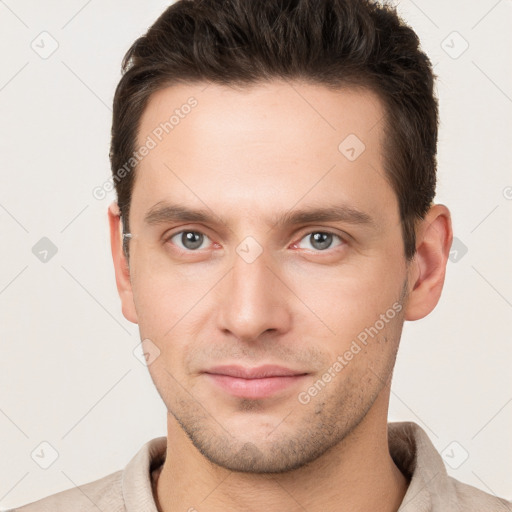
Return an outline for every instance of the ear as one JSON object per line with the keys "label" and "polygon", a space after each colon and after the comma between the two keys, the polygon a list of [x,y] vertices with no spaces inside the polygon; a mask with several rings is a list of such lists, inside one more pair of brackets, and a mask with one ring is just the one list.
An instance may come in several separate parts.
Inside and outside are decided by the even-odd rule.
{"label": "ear", "polygon": [[130,271],[127,259],[122,249],[122,235],[120,211],[116,202],[113,202],[108,209],[108,214],[110,229],[110,237],[117,289],[122,303],[122,312],[125,318],[133,323],[138,323],[130,277]]}
{"label": "ear", "polygon": [[451,218],[448,208],[440,204],[432,206],[416,230],[416,253],[409,267],[408,279],[412,287],[409,294],[405,310],[405,320],[417,320],[426,316],[434,309],[438,302],[441,294],[445,278],[446,266],[453,237]]}

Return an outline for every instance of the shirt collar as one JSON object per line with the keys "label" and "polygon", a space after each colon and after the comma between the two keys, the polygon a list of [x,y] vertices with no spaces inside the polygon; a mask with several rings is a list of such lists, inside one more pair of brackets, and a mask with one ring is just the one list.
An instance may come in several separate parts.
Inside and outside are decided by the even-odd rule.
{"label": "shirt collar", "polygon": [[147,442],[132,459],[125,468],[122,479],[122,489],[125,506],[127,512],[158,512],[152,490],[151,472],[162,463],[165,457],[167,441],[166,437],[160,437]]}
{"label": "shirt collar", "polygon": [[448,503],[453,497],[454,490],[449,480],[443,460],[426,433],[420,426],[413,422],[393,422],[388,424],[388,439],[390,453],[396,465],[410,481],[408,488],[400,506],[397,512],[430,512],[437,509],[439,498]]}

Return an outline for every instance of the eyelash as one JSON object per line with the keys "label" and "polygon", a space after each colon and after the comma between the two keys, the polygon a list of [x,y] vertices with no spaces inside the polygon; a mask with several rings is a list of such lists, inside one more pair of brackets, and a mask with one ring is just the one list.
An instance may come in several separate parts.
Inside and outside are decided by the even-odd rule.
{"label": "eyelash", "polygon": [[[319,233],[333,236],[338,238],[342,243],[333,248],[329,248],[324,250],[313,250],[313,252],[320,254],[329,253],[339,247],[343,246],[347,244],[347,240],[339,234],[328,230],[320,230],[316,229],[306,233],[300,238],[298,242],[294,243],[293,246],[299,245],[301,241],[305,238],[314,234]],[[205,236],[211,240],[206,234],[200,231],[191,229],[183,229],[164,237],[164,244],[169,243],[171,239],[178,235],[182,235],[184,233],[190,233],[201,234]],[[183,253],[193,254],[196,253],[200,253],[205,249],[199,249],[195,250],[183,249],[177,246],[177,250]]]}

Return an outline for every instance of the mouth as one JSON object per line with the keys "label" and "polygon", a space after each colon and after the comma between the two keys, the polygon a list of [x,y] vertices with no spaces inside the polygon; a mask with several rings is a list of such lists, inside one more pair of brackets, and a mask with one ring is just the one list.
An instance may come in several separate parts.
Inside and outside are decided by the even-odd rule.
{"label": "mouth", "polygon": [[253,368],[231,365],[219,366],[211,368],[204,372],[205,376],[215,385],[219,388],[233,396],[241,398],[258,399],[266,398],[285,390],[302,382],[309,373],[274,365],[265,365]]}

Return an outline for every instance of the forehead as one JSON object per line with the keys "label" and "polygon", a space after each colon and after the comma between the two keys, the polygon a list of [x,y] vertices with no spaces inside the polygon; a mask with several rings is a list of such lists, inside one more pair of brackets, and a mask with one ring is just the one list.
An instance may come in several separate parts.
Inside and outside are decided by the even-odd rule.
{"label": "forehead", "polygon": [[[132,203],[143,214],[158,202],[188,203],[197,207],[216,209],[244,208],[248,214],[262,213],[262,208],[285,210],[300,202],[303,207],[309,200],[317,205],[325,199],[337,200],[360,210],[368,209],[378,215],[379,208],[394,201],[394,195],[385,177],[382,165],[382,141],[384,110],[379,98],[369,90],[344,88],[334,91],[323,86],[294,82],[274,81],[239,88],[209,83],[178,84],[152,94],[139,125],[137,147],[151,144],[151,149],[138,165]],[[373,197],[377,192],[384,201],[379,205]]]}
{"label": "forehead", "polygon": [[[208,133],[210,138],[227,125],[242,131],[239,136],[247,134],[253,139],[256,135],[270,139],[277,128],[285,128],[280,133],[280,142],[286,142],[287,135],[294,135],[298,141],[311,138],[311,131],[318,129],[322,132],[337,132],[340,137],[345,133],[358,133],[361,138],[368,138],[370,131],[383,120],[384,112],[382,102],[374,92],[369,89],[360,87],[356,88],[343,87],[331,89],[319,84],[274,80],[239,86],[210,83],[196,83],[178,84],[158,90],[150,96],[140,122],[139,139],[151,133],[158,139],[164,138],[172,132],[179,133],[178,127],[185,125],[198,133]],[[378,128],[373,135],[378,135]]]}

